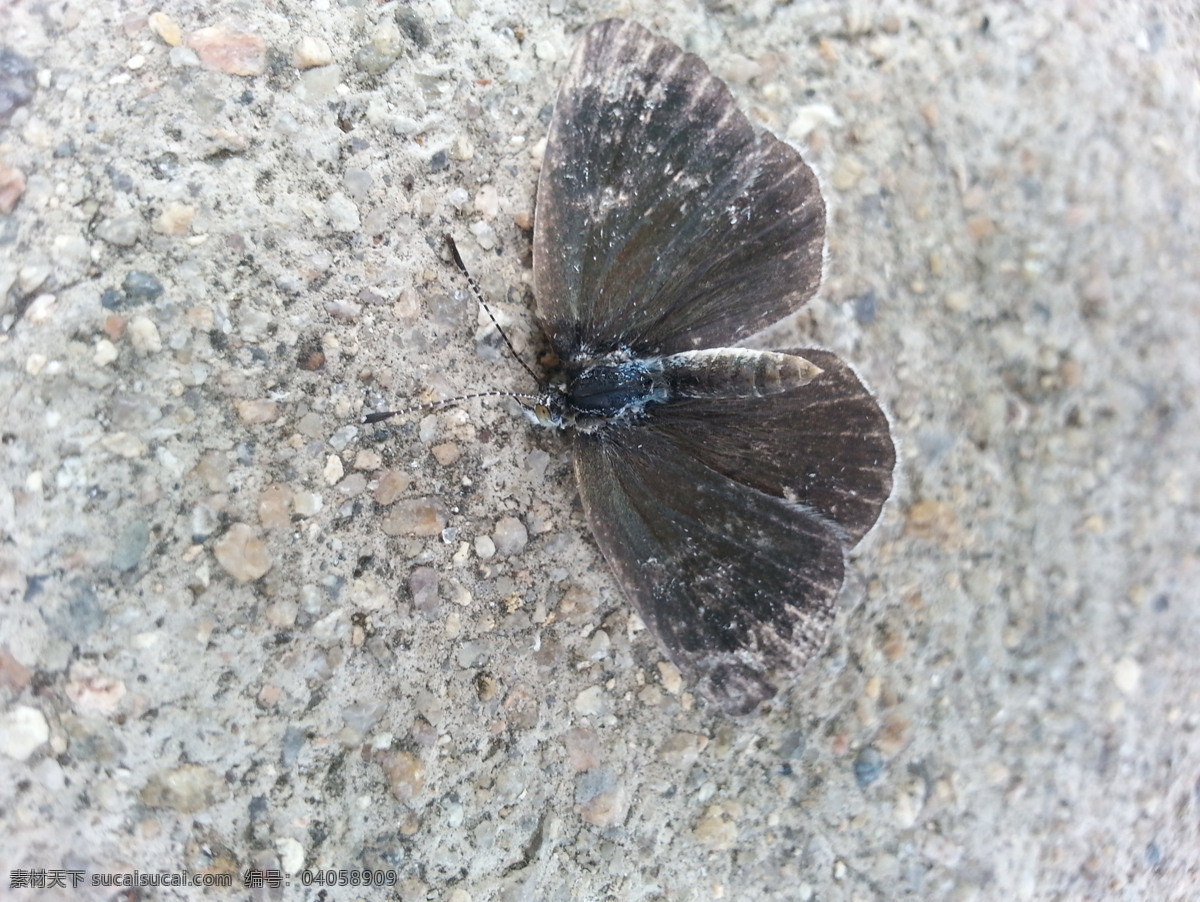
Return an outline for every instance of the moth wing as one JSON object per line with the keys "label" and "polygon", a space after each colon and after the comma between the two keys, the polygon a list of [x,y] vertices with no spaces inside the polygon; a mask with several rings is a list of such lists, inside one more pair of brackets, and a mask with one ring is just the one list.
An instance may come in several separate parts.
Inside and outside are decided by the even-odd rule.
{"label": "moth wing", "polygon": [[849,365],[832,352],[814,349],[790,349],[784,352],[804,357],[824,371],[807,384],[785,392],[752,398],[676,400],[648,410],[647,423],[670,435],[675,449],[736,482],[774,496],[793,499],[841,527],[851,547],[871,529],[891,492],[896,454],[886,414]]}
{"label": "moth wing", "polygon": [[637,430],[617,429],[576,437],[574,463],[584,508],[597,542],[643,620],[687,678],[730,714],[746,714],[777,692],[775,673],[795,671],[821,648],[843,578],[843,535],[836,525],[803,505],[736,482],[688,455],[665,432],[649,427]]}
{"label": "moth wing", "polygon": [[730,345],[776,321],[806,302],[820,285],[826,213],[815,176],[794,149],[766,133],[757,134],[722,81],[699,59],[634,23],[608,19],[590,28],[578,47],[557,98],[539,180],[534,235],[534,275],[538,314],[549,340],[561,357],[581,348],[600,353],[626,346],[642,355]]}

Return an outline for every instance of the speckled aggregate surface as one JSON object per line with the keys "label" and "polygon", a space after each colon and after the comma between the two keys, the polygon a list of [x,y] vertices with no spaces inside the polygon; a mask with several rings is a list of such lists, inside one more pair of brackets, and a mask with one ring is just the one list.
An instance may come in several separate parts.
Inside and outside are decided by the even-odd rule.
{"label": "speckled aggregate surface", "polygon": [[[1200,22],[1186,4],[650,3],[84,3],[0,6],[0,40],[30,62],[0,67],[17,88],[0,139],[0,403],[0,896],[19,899],[116,899],[93,875],[159,872],[234,875],[233,889],[154,888],[147,898],[319,898],[302,869],[392,869],[394,898],[458,901],[500,899],[1193,899],[1200,881],[1200,571],[1200,353]],[[495,388],[529,388],[441,254],[441,235],[452,232],[520,351],[533,354],[528,229],[546,116],[577,33],[610,13],[635,18],[705,57],[757,122],[805,146],[831,206],[828,274],[819,298],[775,339],[828,346],[855,363],[892,412],[903,452],[899,485],[878,527],[855,553],[829,647],[767,711],[732,721],[692,697],[633,618],[582,523],[563,444],[493,400],[368,428],[357,423],[365,409]],[[83,873],[81,888],[13,889],[10,874],[41,869]],[[245,890],[240,876],[254,866],[295,874],[286,889]],[[347,886],[329,898],[383,897]]]}

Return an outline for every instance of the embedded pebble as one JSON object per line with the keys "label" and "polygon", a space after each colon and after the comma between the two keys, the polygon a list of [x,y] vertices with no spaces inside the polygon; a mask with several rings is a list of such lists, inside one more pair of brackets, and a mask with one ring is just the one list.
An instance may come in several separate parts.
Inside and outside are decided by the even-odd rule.
{"label": "embedded pebble", "polygon": [[168,64],[174,68],[197,68],[200,64],[200,59],[198,54],[190,48],[182,46],[172,48],[168,55]]}
{"label": "embedded pebble", "polygon": [[253,400],[241,400],[234,403],[240,420],[247,425],[273,423],[279,418],[279,404],[275,401],[264,399],[257,399]]}
{"label": "embedded pebble", "polygon": [[393,504],[411,483],[411,477],[402,471],[391,469],[385,471],[380,475],[374,495],[375,503],[385,506]]}
{"label": "embedded pebble", "polygon": [[448,511],[439,499],[428,497],[397,501],[380,523],[382,531],[387,535],[394,536],[403,535],[429,537],[438,536],[447,525]]}
{"label": "embedded pebble", "polygon": [[299,40],[293,50],[292,62],[296,68],[302,70],[330,65],[333,58],[330,46],[324,39],[306,35]]}
{"label": "embedded pebble", "polygon": [[201,765],[188,764],[175,769],[160,771],[151,776],[139,794],[143,803],[153,808],[167,808],[186,813],[195,813],[206,809],[224,798],[229,792],[223,776]]}
{"label": "embedded pebble", "polygon": [[496,545],[490,536],[482,535],[474,538],[474,549],[477,556],[482,560],[487,560],[493,557],[496,553]]}
{"label": "embedded pebble", "polygon": [[599,766],[600,762],[600,737],[596,730],[584,727],[569,729],[562,738],[566,749],[568,766],[575,772],[583,772],[591,770]]}
{"label": "embedded pebble", "polygon": [[343,175],[343,184],[348,195],[356,200],[364,199],[370,192],[374,179],[370,172],[358,167],[348,167]]}
{"label": "embedded pebble", "polygon": [[193,362],[182,367],[179,372],[179,377],[182,384],[189,387],[197,387],[205,384],[212,372],[212,367],[204,363]]}
{"label": "embedded pebble", "polygon": [[469,231],[474,235],[479,246],[485,250],[492,250],[498,245],[497,235],[489,223],[483,221],[479,221],[469,225]]}
{"label": "embedded pebble", "polygon": [[223,24],[200,29],[190,34],[186,46],[196,53],[203,68],[241,76],[257,76],[265,73],[267,60],[266,45],[262,37],[235,29]]}
{"label": "embedded pebble", "polygon": [[455,443],[442,443],[431,447],[430,450],[437,462],[443,466],[447,466],[451,465],[459,460],[461,456],[461,450]]}
{"label": "embedded pebble", "polygon": [[216,531],[220,524],[220,512],[211,503],[201,502],[193,508],[189,521],[189,530],[192,541],[198,543],[202,542]]}
{"label": "embedded pebble", "polygon": [[148,447],[142,440],[135,435],[124,431],[119,431],[105,436],[101,441],[101,446],[111,453],[127,459],[140,458],[146,454]]}
{"label": "embedded pebble", "polygon": [[42,324],[50,320],[53,315],[57,299],[54,294],[42,294],[35,298],[26,309],[24,317],[25,321],[32,324]]}
{"label": "embedded pebble", "polygon": [[138,303],[154,301],[164,293],[164,288],[160,280],[152,274],[137,270],[132,270],[126,276],[122,283],[122,287],[130,303]]}
{"label": "embedded pebble", "polygon": [[708,807],[703,816],[699,818],[692,832],[696,839],[714,851],[722,851],[730,849],[736,844],[738,833],[734,812],[724,805],[717,803]]}
{"label": "embedded pebble", "polygon": [[577,713],[587,716],[600,716],[608,713],[610,707],[602,686],[592,686],[580,692],[574,700],[573,707]]}
{"label": "embedded pebble", "polygon": [[488,184],[481,187],[476,194],[474,204],[475,211],[488,220],[493,219],[499,214],[499,196],[495,185]]}
{"label": "embedded pebble", "polygon": [[409,579],[409,589],[415,610],[427,615],[437,611],[439,599],[439,577],[437,571],[431,567],[417,567],[411,573]]}
{"label": "embedded pebble", "polygon": [[123,337],[128,322],[124,317],[114,314],[106,317],[103,325],[103,329],[105,333],[111,341],[116,341]]}
{"label": "embedded pebble", "polygon": [[475,152],[474,144],[465,136],[460,135],[453,139],[448,152],[451,158],[461,161],[468,161],[474,158]]}
{"label": "embedded pebble", "polygon": [[141,219],[134,215],[126,215],[103,221],[97,228],[96,233],[100,239],[115,246],[126,247],[133,246],[137,241],[141,226]]}
{"label": "embedded pebble", "polygon": [[359,210],[355,203],[345,194],[341,192],[334,192],[326,202],[326,210],[331,228],[336,232],[346,233],[358,231],[361,225]]}
{"label": "embedded pebble", "polygon": [[39,261],[32,263],[28,263],[22,266],[17,274],[17,286],[21,293],[26,295],[31,294],[40,288],[44,284],[51,274],[51,268],[47,263]]}
{"label": "embedded pebble", "polygon": [[313,516],[318,513],[323,509],[323,498],[320,494],[311,492],[300,492],[295,495],[293,502],[293,509],[296,514],[303,517],[308,517]]}
{"label": "embedded pebble", "polygon": [[28,104],[32,99],[37,86],[35,65],[29,59],[8,47],[0,47],[0,126],[6,125],[11,121],[12,115],[17,109]]}
{"label": "embedded pebble", "polygon": [[361,494],[367,488],[367,479],[365,475],[360,473],[353,473],[345,478],[339,483],[338,488],[341,493],[349,496]]}
{"label": "embedded pebble", "polygon": [[455,661],[461,668],[468,669],[479,667],[487,662],[493,651],[492,645],[489,641],[482,639],[464,641],[458,644],[455,653]]}
{"label": "embedded pebble", "polygon": [[585,660],[596,661],[600,661],[607,657],[611,647],[611,641],[607,631],[601,629],[594,632],[590,638],[582,656]]}
{"label": "embedded pebble", "polygon": [[23,171],[0,162],[0,214],[6,215],[12,212],[23,195],[26,188],[26,177]]}
{"label": "embedded pebble", "polygon": [[334,485],[341,480],[344,475],[344,466],[339,456],[335,454],[329,456],[323,471],[323,477],[327,485]]}
{"label": "embedded pebble", "polygon": [[1141,678],[1141,667],[1135,659],[1129,657],[1125,657],[1116,662],[1112,674],[1113,681],[1118,690],[1127,697],[1132,697],[1137,691]]}
{"label": "embedded pebble", "polygon": [[124,681],[116,677],[102,673],[93,665],[78,662],[71,666],[69,677],[65,687],[65,693],[72,702],[77,712],[82,715],[108,716],[114,713],[127,692]]}
{"label": "embedded pebble", "polygon": [[503,556],[509,556],[521,553],[526,548],[528,541],[528,532],[523,523],[517,517],[507,516],[500,519],[493,530],[492,537],[497,553]]}
{"label": "embedded pebble", "polygon": [[403,32],[416,47],[423,49],[427,47],[432,39],[428,29],[417,12],[406,6],[402,6],[395,11],[395,20]]}
{"label": "embedded pebble", "polygon": [[276,839],[274,844],[276,852],[279,858],[280,869],[287,874],[299,874],[303,867],[305,860],[304,846],[296,839],[289,837]]}
{"label": "embedded pebble", "polygon": [[290,511],[292,500],[292,491],[288,486],[281,484],[273,484],[265,488],[260,494],[257,505],[257,513],[260,524],[266,529],[284,529],[290,526]]}
{"label": "embedded pebble", "polygon": [[167,205],[154,222],[154,229],[161,234],[175,237],[186,235],[190,230],[197,210],[192,205],[175,202]]}
{"label": "embedded pebble", "polygon": [[355,56],[355,65],[359,70],[371,75],[380,75],[392,65],[401,53],[401,34],[399,29],[393,22],[383,21],[375,28],[369,45],[360,49]]}
{"label": "embedded pebble", "polygon": [[266,544],[249,525],[236,522],[214,546],[214,553],[219,564],[232,576],[239,581],[246,582],[260,578],[270,570],[272,561]]}
{"label": "embedded pebble", "polygon": [[149,14],[148,23],[152,31],[165,43],[172,47],[179,47],[182,42],[182,36],[180,28],[169,15],[160,11]]}
{"label": "embedded pebble", "polygon": [[449,599],[452,603],[461,606],[469,606],[473,601],[473,597],[468,588],[456,580],[450,578],[446,585],[446,592]]}
{"label": "embedded pebble", "polygon": [[698,759],[700,755],[709,743],[709,739],[704,735],[686,732],[676,732],[666,739],[659,748],[658,753],[659,759],[667,764],[680,769],[690,768]]}
{"label": "embedded pebble", "polygon": [[950,544],[955,541],[959,533],[957,513],[954,507],[938,499],[923,499],[912,504],[906,512],[906,533],[922,538]]}
{"label": "embedded pebble", "polygon": [[150,524],[144,520],[138,519],[127,524],[120,530],[112,560],[113,567],[119,571],[124,572],[135,569],[149,543],[150,533]]}
{"label": "embedded pebble", "polygon": [[378,470],[382,465],[382,456],[379,452],[372,449],[360,449],[356,454],[353,465],[354,469],[358,470],[371,471]]}
{"label": "embedded pebble", "polygon": [[352,301],[337,299],[331,299],[325,303],[325,310],[335,319],[347,322],[352,322],[356,320],[361,316],[362,310],[362,306]]}
{"label": "embedded pebble", "polygon": [[393,795],[400,802],[409,803],[422,793],[425,785],[425,767],[418,755],[405,751],[396,751],[387,755],[381,763],[384,774]]}
{"label": "embedded pebble", "polygon": [[882,772],[884,767],[884,761],[882,756],[874,747],[868,746],[861,749],[856,757],[853,766],[855,778],[860,788],[865,788],[876,780]]}
{"label": "embedded pebble", "polygon": [[265,611],[265,618],[269,624],[278,629],[289,629],[294,626],[299,612],[299,604],[294,601],[282,600],[268,606]]}
{"label": "embedded pebble", "polygon": [[359,427],[350,423],[339,428],[330,436],[328,440],[331,447],[340,452],[346,449],[349,445],[358,436]]}
{"label": "embedded pebble", "polygon": [[446,203],[460,210],[464,210],[470,198],[469,192],[464,188],[460,186],[450,190],[445,197]]}
{"label": "embedded pebble", "polygon": [[663,687],[666,691],[673,695],[679,695],[683,688],[683,680],[682,675],[678,668],[672,663],[668,661],[662,661],[657,664]]}
{"label": "embedded pebble", "polygon": [[147,317],[139,314],[131,319],[128,328],[128,334],[131,345],[135,350],[145,354],[157,353],[162,350],[162,340],[157,327],[154,322]]}
{"label": "embedded pebble", "polygon": [[[4,688],[18,695],[29,683],[33,675],[33,671],[24,665],[4,647],[0,645],[0,688]],[[5,589],[10,588],[6,584]],[[0,731],[0,737],[4,733]]]}
{"label": "embedded pebble", "polygon": [[342,710],[342,720],[345,725],[360,734],[364,735],[374,728],[386,711],[387,707],[386,702],[379,700],[352,703]]}
{"label": "embedded pebble", "polygon": [[49,740],[49,726],[41,711],[33,707],[22,705],[15,705],[9,710],[0,715],[0,755],[19,761],[27,760],[37,748]]}
{"label": "embedded pebble", "polygon": [[155,399],[145,394],[132,392],[118,394],[113,397],[110,419],[112,428],[136,430],[145,428],[161,419],[161,411]]}
{"label": "embedded pebble", "polygon": [[[313,68],[300,73],[297,95],[302,101],[311,104],[317,104],[336,92],[342,81],[342,68],[335,64]],[[368,215],[368,225],[372,228],[378,225],[377,221],[371,220],[371,215],[387,217],[385,212],[377,208]]]}
{"label": "embedded pebble", "polygon": [[583,587],[576,585],[572,585],[564,593],[559,603],[557,612],[560,617],[569,618],[576,622],[586,621],[595,610],[599,600],[595,593]]}
{"label": "embedded pebble", "polygon": [[630,805],[630,794],[624,783],[618,782],[589,799],[580,806],[580,815],[582,820],[594,826],[605,828],[618,827],[624,823],[628,814]]}

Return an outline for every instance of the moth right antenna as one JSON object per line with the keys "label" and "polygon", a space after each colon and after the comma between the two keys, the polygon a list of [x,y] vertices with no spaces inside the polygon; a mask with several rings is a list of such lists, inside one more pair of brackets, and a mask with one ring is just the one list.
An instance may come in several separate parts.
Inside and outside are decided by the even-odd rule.
{"label": "moth right antenna", "polygon": [[490,308],[485,301],[480,287],[466,266],[451,235],[447,233],[444,238],[452,257],[453,261],[465,278],[478,303],[487,314],[501,336],[512,355],[531,377],[536,384],[540,384],[539,378],[520,356],[516,351],[507,335],[499,324]]}

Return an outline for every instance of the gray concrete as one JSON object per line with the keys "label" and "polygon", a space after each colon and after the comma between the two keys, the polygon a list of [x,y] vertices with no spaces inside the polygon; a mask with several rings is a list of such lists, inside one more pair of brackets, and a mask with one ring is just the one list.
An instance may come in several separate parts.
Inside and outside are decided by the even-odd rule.
{"label": "gray concrete", "polygon": [[[1,39],[34,61],[36,94],[0,131],[0,159],[17,204],[0,222],[0,432],[0,861],[6,899],[111,899],[114,889],[9,890],[14,869],[233,874],[236,890],[154,890],[152,898],[247,898],[240,876],[254,865],[298,872],[283,899],[316,899],[300,869],[394,869],[400,899],[496,899],[1193,899],[1200,866],[1200,629],[1197,625],[1200,101],[1200,23],[1185,4],[858,3],[850,14],[831,3],[414,3],[386,63],[396,3],[168,4],[184,40],[221,21],[261,37],[268,55],[263,76],[207,71],[139,4],[68,2],[0,8]],[[582,521],[563,445],[492,400],[391,424],[388,440],[356,424],[364,408],[495,388],[528,389],[438,252],[451,231],[522,352],[532,353],[528,225],[546,116],[576,34],[611,12],[634,17],[704,56],[756,121],[807,147],[831,208],[828,274],[819,298],[774,340],[829,346],[856,363],[894,414],[902,479],[879,525],[855,554],[829,645],[767,712],[732,722],[681,688],[629,611]],[[326,41],[334,64],[296,71],[292,51],[304,37]]]}

